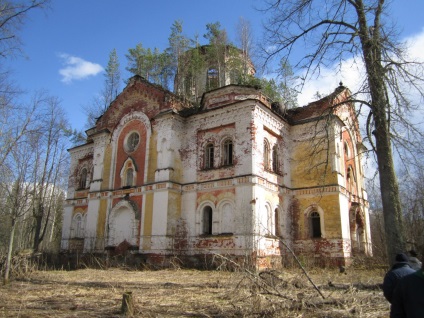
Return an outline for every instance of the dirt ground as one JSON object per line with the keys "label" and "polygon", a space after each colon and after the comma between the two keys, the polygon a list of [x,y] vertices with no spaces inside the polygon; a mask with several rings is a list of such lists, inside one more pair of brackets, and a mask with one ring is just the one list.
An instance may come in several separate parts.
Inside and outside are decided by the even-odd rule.
{"label": "dirt ground", "polygon": [[388,317],[389,307],[382,294],[380,287],[384,274],[384,270],[365,270],[349,268],[342,274],[339,270],[315,269],[308,271],[313,283],[318,287],[319,293],[300,269],[264,272],[257,274],[248,272],[204,271],[175,269],[153,271],[149,270],[135,271],[120,269],[97,270],[91,269],[84,269],[72,271],[35,271],[25,278],[14,280],[8,285],[0,287],[0,317],[121,317],[121,306],[124,293],[131,292],[134,306],[134,317],[341,317]]}

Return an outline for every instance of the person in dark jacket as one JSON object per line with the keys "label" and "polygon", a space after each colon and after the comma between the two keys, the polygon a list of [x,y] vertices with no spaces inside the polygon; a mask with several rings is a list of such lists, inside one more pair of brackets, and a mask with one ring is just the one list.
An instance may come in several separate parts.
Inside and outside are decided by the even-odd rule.
{"label": "person in dark jacket", "polygon": [[393,292],[399,280],[403,277],[407,275],[416,272],[410,267],[408,258],[405,254],[401,253],[402,254],[397,254],[395,259],[395,263],[392,267],[386,274],[384,278],[383,285],[383,293],[385,298],[392,304],[392,298]]}
{"label": "person in dark jacket", "polygon": [[390,314],[390,318],[420,318],[424,317],[424,279],[423,266],[421,269],[400,279],[393,293],[391,309]]}

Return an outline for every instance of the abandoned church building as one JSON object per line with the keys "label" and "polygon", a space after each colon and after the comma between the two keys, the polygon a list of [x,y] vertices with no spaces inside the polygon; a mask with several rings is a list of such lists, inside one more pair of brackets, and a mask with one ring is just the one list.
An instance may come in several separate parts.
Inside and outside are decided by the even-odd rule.
{"label": "abandoned church building", "polygon": [[[256,87],[231,84],[224,71],[205,68],[203,88],[196,92],[198,103],[193,103],[138,76],[130,78],[127,85],[93,127],[87,131],[87,143],[70,149],[71,163],[66,204],[64,211],[61,250],[70,253],[99,253],[113,255],[125,252],[148,264],[166,265],[174,256],[189,266],[203,266],[218,254],[262,268],[282,264],[291,256],[285,244],[297,254],[317,261],[337,265],[348,264],[353,256],[372,254],[367,196],[363,185],[364,173],[360,158],[364,151],[353,104],[349,101],[350,91],[340,84],[330,95],[303,107],[288,109],[273,103]],[[207,89],[216,78],[223,78],[223,84]],[[181,78],[176,88],[192,90],[192,85],[181,86]]]}

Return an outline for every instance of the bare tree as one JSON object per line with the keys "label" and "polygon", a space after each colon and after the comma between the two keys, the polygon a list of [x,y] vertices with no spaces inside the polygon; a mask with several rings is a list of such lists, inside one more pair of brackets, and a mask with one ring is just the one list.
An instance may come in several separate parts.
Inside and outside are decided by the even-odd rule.
{"label": "bare tree", "polygon": [[[0,167],[0,190],[2,207],[0,216],[9,225],[3,229],[9,234],[7,246],[8,254],[6,268],[5,282],[9,281],[9,269],[12,252],[15,248],[15,239],[19,237],[25,240],[18,245],[26,248],[31,245],[36,252],[48,229],[56,233],[58,230],[53,228],[61,224],[57,220],[58,209],[62,206],[64,183],[67,167],[67,149],[66,129],[68,125],[65,119],[63,110],[60,106],[57,99],[44,93],[40,93],[35,95],[30,105],[25,108],[30,109],[31,116],[22,122],[16,121],[11,122],[15,125],[15,132],[22,135],[19,140],[11,145]],[[22,134],[24,124],[26,133]],[[12,134],[13,140],[18,140]]]}
{"label": "bare tree", "polygon": [[404,45],[396,40],[396,35],[385,14],[390,6],[383,0],[291,0],[287,1],[274,0],[266,2],[269,6],[265,9],[271,14],[271,18],[265,26],[267,37],[267,44],[273,44],[265,49],[267,61],[278,55],[284,60],[292,56],[297,44],[306,44],[302,47],[304,51],[294,65],[305,71],[305,78],[319,74],[321,67],[331,65],[340,64],[350,57],[364,66],[365,75],[361,90],[352,96],[352,102],[360,103],[362,111],[367,111],[368,120],[366,129],[368,133],[367,140],[375,153],[378,167],[383,209],[387,249],[390,262],[394,259],[394,255],[405,248],[402,226],[402,217],[398,183],[394,167],[392,147],[395,142],[411,141],[402,133],[406,130],[422,137],[420,132],[409,122],[407,116],[413,105],[408,94],[413,90],[422,97],[422,65],[406,59]]}
{"label": "bare tree", "polygon": [[0,56],[4,58],[8,58],[21,52],[21,43],[18,34],[19,29],[24,23],[27,13],[32,10],[39,8],[41,9],[46,8],[50,1],[51,0],[28,0],[16,1],[0,0]]}
{"label": "bare tree", "polygon": [[38,102],[42,103],[40,110],[40,115],[37,132],[33,134],[29,142],[32,146],[35,164],[33,171],[33,188],[32,209],[34,220],[33,247],[34,251],[38,251],[40,243],[44,238],[53,213],[53,204],[54,198],[57,194],[57,188],[61,185],[60,180],[65,177],[64,169],[66,169],[67,147],[66,129],[68,126],[63,109],[61,108],[57,98],[46,95],[41,95]]}
{"label": "bare tree", "polygon": [[421,250],[424,245],[424,238],[422,234],[422,231],[424,227],[424,179],[423,164],[421,163],[420,165],[412,167],[408,167],[409,169],[402,168],[399,174],[401,181],[400,186],[400,197],[403,211],[405,226],[405,238],[408,249]]}
{"label": "bare tree", "polygon": [[13,247],[14,249],[14,244],[15,232],[21,218],[30,211],[30,205],[31,185],[27,179],[33,163],[30,157],[30,154],[25,147],[14,147],[10,152],[11,164],[2,168],[2,181],[0,185],[3,195],[2,200],[4,204],[1,211],[8,226],[5,233],[9,233],[8,238],[7,255],[4,276],[4,285],[9,282],[10,269]]}
{"label": "bare tree", "polygon": [[[20,106],[16,99],[23,93],[13,83],[11,79],[10,72],[1,67],[2,63],[0,66],[0,169],[4,164],[6,159],[12,150],[29,130],[29,125],[32,120],[35,109]],[[0,0],[0,57],[5,58],[10,58],[15,56],[21,52],[21,42],[19,38],[19,32],[24,23],[29,12],[34,9],[45,9],[51,0],[28,0],[16,1]]]}

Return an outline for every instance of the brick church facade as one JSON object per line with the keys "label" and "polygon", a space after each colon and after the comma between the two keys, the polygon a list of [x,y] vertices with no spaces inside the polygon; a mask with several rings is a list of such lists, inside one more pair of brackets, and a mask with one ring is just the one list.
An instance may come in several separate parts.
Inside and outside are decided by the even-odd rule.
{"label": "brick church facade", "polygon": [[138,76],[134,76],[93,128],[87,131],[87,143],[70,149],[71,166],[67,196],[63,219],[62,252],[95,253],[114,255],[125,252],[146,263],[167,265],[174,257],[191,266],[209,266],[217,254],[259,267],[279,265],[290,257],[285,244],[297,254],[319,262],[347,264],[354,255],[372,254],[367,198],[363,183],[364,173],[361,161],[363,146],[348,89],[340,85],[329,96],[303,107],[288,110],[271,103],[258,88],[230,84],[204,93],[198,108]]}

